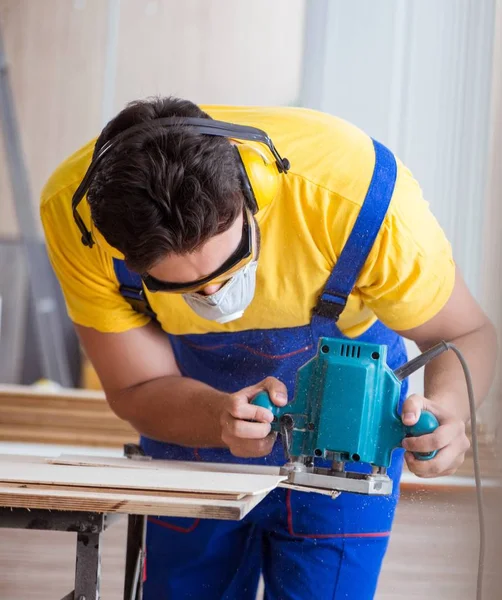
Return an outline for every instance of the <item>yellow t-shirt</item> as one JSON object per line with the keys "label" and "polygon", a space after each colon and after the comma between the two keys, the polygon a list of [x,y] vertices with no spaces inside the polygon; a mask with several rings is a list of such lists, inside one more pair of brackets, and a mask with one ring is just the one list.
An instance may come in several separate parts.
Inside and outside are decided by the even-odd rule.
{"label": "yellow t-shirt", "polygon": [[[194,313],[179,294],[145,293],[164,331],[176,335],[294,327],[308,324],[311,312],[348,238],[365,197],[373,172],[375,156],[371,139],[356,127],[338,118],[319,112],[301,108],[202,106],[204,110],[218,120],[257,127],[267,132],[282,155],[290,160],[291,168],[287,175],[281,176],[279,192],[271,204],[259,211],[256,216],[261,232],[261,245],[255,297],[241,318],[226,324],[205,320]],[[396,187],[384,223],[338,323],[340,330],[349,337],[359,336],[378,319],[393,330],[404,330],[421,325],[437,314],[450,296],[454,282],[454,264],[450,245],[409,170],[398,160]],[[44,187],[41,199],[41,214],[49,256],[62,288],[70,317],[75,323],[105,332],[120,332],[146,324],[149,318],[135,312],[119,293],[111,255],[97,245],[91,249],[83,245],[72,216],[71,199],[90,162],[95,139],[60,164]],[[90,222],[89,206],[84,200],[78,209],[88,226]]]}

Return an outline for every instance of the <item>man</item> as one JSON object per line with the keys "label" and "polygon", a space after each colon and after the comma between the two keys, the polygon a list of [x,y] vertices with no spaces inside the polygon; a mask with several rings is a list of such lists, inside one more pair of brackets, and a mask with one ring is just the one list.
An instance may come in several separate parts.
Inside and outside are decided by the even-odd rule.
{"label": "man", "polygon": [[[486,395],[494,375],[495,330],[468,290],[452,258],[451,248],[410,173],[389,151],[350,124],[329,115],[298,108],[204,107],[172,97],[132,102],[105,127],[101,135],[66,160],[51,177],[42,194],[41,214],[51,260],[64,292],[70,316],[101,381],[111,408],[140,432],[143,449],[155,458],[281,465],[285,460],[280,443],[270,431],[271,413],[249,403],[259,390],[267,390],[275,404],[282,406],[292,397],[296,370],[313,356],[319,336],[345,336],[389,345],[388,364],[394,368],[406,361],[403,337],[415,341],[422,350],[442,340],[454,341],[468,357],[478,401]],[[396,507],[404,450],[396,451],[389,472],[395,483],[393,496],[376,498],[344,493],[334,501],[321,495],[275,489],[242,523],[179,519],[149,519],[145,598],[254,599],[260,572],[264,575],[267,599],[373,598]],[[403,441],[407,465],[421,478],[455,473],[469,445],[464,429],[469,413],[464,377],[456,357],[447,353],[426,366],[425,397],[403,395],[402,420],[413,425],[424,408],[434,413],[441,424],[433,434]],[[430,462],[416,461],[412,452],[440,451]],[[241,126],[257,128],[269,138]]]}

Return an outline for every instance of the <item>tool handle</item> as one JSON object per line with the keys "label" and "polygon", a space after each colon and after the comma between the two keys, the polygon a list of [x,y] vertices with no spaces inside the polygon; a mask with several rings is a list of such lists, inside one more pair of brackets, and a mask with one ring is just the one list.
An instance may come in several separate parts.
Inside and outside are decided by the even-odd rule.
{"label": "tool handle", "polygon": [[[439,425],[437,418],[429,411],[422,411],[419,419],[415,425],[405,427],[406,437],[416,437],[434,432]],[[427,453],[414,453],[414,456],[419,460],[431,460],[436,456],[437,450]]]}
{"label": "tool handle", "polygon": [[267,392],[266,391],[262,391],[255,396],[251,402],[251,404],[270,410],[276,419],[278,419],[280,415],[281,408],[275,405],[271,400]]}

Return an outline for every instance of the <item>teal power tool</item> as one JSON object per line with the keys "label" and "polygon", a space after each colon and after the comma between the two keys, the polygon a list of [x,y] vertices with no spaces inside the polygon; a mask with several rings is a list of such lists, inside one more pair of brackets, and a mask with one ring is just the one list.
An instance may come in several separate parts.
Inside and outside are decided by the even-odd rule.
{"label": "teal power tool", "polygon": [[[269,409],[274,415],[272,429],[280,433],[288,462],[280,471],[288,477],[287,483],[293,486],[377,495],[388,495],[392,493],[392,482],[386,472],[391,463],[392,454],[406,436],[418,436],[433,432],[439,424],[433,413],[423,411],[417,424],[411,427],[405,427],[398,413],[398,407],[402,381],[432,359],[448,349],[446,342],[439,344],[394,371],[386,363],[387,346],[326,337],[319,339],[317,354],[297,371],[294,400],[283,408],[274,405],[266,392],[260,392],[251,403]],[[345,463],[369,463],[373,472],[366,474],[345,470]],[[315,459],[330,460],[330,468],[315,466]],[[415,455],[422,460],[431,460],[437,452]]]}
{"label": "teal power tool", "polygon": [[[470,409],[473,459],[480,533],[476,599],[481,600],[486,540],[484,512],[477,435],[476,406],[472,379],[465,359],[458,347],[448,341],[440,343],[393,371],[386,363],[387,346],[323,337],[319,341],[316,355],[297,371],[294,399],[284,407],[274,406],[266,392],[259,393],[251,402],[270,410],[274,416],[272,430],[280,432],[287,461],[280,473],[288,478],[280,485],[301,490],[328,494],[335,498],[342,492],[376,495],[389,495],[392,491],[392,481],[385,472],[391,463],[392,452],[399,447],[406,436],[420,436],[434,431],[439,424],[432,413],[423,410],[417,425],[405,428],[398,413],[398,407],[402,381],[436,357],[450,349],[457,355],[464,372]],[[365,474],[345,470],[345,464],[363,462],[372,465],[371,473]],[[331,461],[331,467],[315,466],[316,458]],[[437,452],[415,456],[423,460],[433,459]]]}

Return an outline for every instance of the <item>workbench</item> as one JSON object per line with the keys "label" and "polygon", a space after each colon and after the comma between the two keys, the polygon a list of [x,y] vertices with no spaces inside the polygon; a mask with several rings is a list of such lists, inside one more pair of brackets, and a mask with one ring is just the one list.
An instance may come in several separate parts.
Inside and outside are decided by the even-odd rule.
{"label": "workbench", "polygon": [[0,458],[0,527],[64,531],[76,534],[75,588],[62,600],[100,600],[100,556],[103,533],[121,515],[128,514],[128,526],[124,600],[142,600],[142,595],[147,515],[240,520],[286,478],[278,476],[278,469],[252,466],[149,460],[138,457],[118,457],[74,456],[48,457],[2,454]]}

